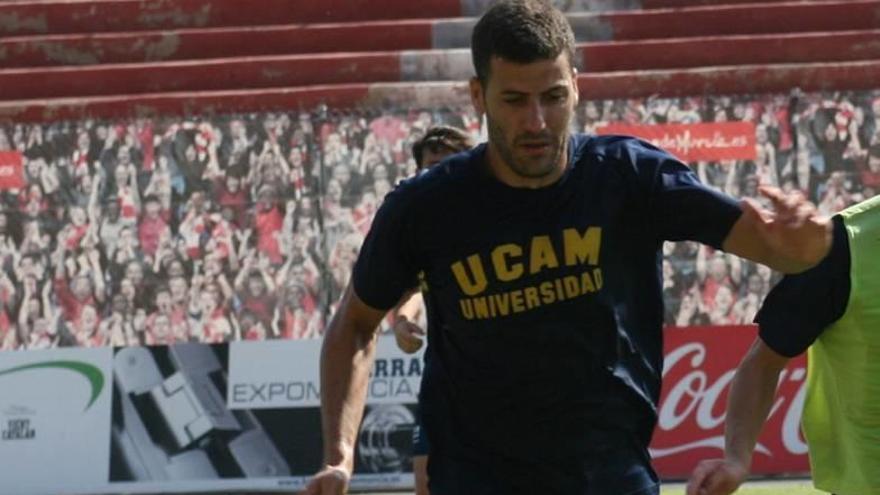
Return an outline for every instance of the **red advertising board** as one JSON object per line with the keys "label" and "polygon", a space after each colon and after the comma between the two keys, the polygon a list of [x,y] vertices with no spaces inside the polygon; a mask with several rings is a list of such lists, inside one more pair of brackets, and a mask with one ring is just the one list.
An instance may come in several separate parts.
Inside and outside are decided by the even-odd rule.
{"label": "red advertising board", "polygon": [[685,162],[734,160],[753,160],[756,156],[756,148],[755,125],[750,122],[724,122],[718,123],[643,125],[610,124],[597,129],[597,134],[615,134],[637,136],[671,153]]}
{"label": "red advertising board", "polygon": [[20,189],[24,186],[23,169],[23,163],[22,154],[17,151],[0,151],[0,190],[16,189]]}
{"label": "red advertising board", "polygon": [[[722,457],[724,444],[724,424],[729,387],[737,366],[756,336],[756,328],[752,326],[669,328],[665,331],[663,385],[660,404],[658,424],[650,447],[654,465],[663,479],[687,478],[700,460]],[[753,460],[752,474],[805,473],[809,471],[807,447],[800,430],[800,422],[806,387],[806,358],[801,356],[792,360],[780,375],[778,391],[767,422],[758,442]]]}

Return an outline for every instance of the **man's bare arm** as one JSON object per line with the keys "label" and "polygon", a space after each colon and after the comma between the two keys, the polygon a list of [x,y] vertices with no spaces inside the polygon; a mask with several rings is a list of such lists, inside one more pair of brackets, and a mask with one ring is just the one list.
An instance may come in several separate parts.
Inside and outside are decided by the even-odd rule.
{"label": "man's bare arm", "polygon": [[353,467],[354,446],[362,417],[370,371],[373,363],[376,344],[376,330],[385,312],[371,308],[360,300],[350,284],[344,294],[338,310],[331,321],[325,333],[321,355],[321,399],[325,465],[345,469],[350,476]]}
{"label": "man's bare arm", "polygon": [[687,495],[726,495],[734,492],[748,475],[756,442],[771,409],[777,386],[779,374],[789,360],[768,347],[759,337],[755,341],[738,368],[732,382],[728,403],[725,430],[725,458],[703,461],[696,467],[687,488]]}

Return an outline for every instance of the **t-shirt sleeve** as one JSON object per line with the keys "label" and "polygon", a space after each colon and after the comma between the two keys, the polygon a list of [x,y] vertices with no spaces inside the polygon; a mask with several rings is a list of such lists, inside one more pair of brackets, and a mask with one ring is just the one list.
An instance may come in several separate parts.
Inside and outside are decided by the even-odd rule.
{"label": "t-shirt sleeve", "polygon": [[759,327],[759,335],[766,345],[783,356],[794,357],[804,352],[826,328],[842,317],[848,304],[851,289],[849,243],[842,217],[836,216],[834,220],[833,246],[827,257],[815,267],[799,274],[785,276],[770,292],[755,319]]}
{"label": "t-shirt sleeve", "polygon": [[359,254],[352,273],[353,286],[356,294],[367,305],[376,309],[385,310],[393,308],[406,291],[415,286],[417,274],[412,237],[414,230],[409,223],[412,216],[412,204],[407,199],[408,195],[400,191],[401,185],[389,194],[377,212]]}
{"label": "t-shirt sleeve", "polygon": [[641,143],[645,148],[643,159],[651,162],[648,167],[640,167],[641,173],[650,172],[653,186],[649,214],[652,218],[652,223],[659,239],[665,241],[696,241],[720,249],[731,228],[739,218],[742,211],[737,200],[701,183],[694,172],[685,164],[671,155],[646,143]]}

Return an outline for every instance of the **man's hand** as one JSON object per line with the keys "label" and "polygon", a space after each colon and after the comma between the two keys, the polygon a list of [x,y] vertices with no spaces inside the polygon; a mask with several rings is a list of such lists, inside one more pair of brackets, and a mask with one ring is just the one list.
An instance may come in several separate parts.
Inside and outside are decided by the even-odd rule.
{"label": "man's hand", "polygon": [[784,273],[799,273],[816,265],[829,253],[832,242],[832,223],[830,218],[820,215],[814,206],[799,192],[786,194],[776,187],[760,187],[760,193],[771,201],[773,211],[765,209],[751,199],[744,199],[741,204],[743,211],[742,217],[734,226],[725,242],[724,250],[769,266]]}
{"label": "man's hand", "polygon": [[422,347],[425,331],[414,323],[409,321],[406,317],[402,315],[398,317],[393,329],[398,347],[406,353],[411,354],[416,352]]}
{"label": "man's hand", "polygon": [[694,470],[692,474],[686,489],[686,495],[728,495],[736,491],[748,475],[748,470],[739,463],[730,460],[718,459],[701,461]]}
{"label": "man's hand", "polygon": [[344,495],[347,491],[351,475],[349,471],[341,467],[335,466],[325,466],[322,470],[315,474],[301,495]]}

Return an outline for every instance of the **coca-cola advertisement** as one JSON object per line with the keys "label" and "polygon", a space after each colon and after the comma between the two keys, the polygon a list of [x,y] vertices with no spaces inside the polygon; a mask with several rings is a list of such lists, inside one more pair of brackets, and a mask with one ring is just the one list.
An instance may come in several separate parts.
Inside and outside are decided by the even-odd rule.
{"label": "coca-cola advertisement", "polygon": [[754,122],[717,122],[711,123],[641,125],[613,124],[597,128],[597,133],[604,134],[633,135],[646,140],[658,147],[668,151],[686,162],[734,160],[754,160],[756,156],[756,134]]}
{"label": "coca-cola advertisement", "polygon": [[[665,361],[658,423],[651,447],[654,465],[663,479],[684,478],[689,476],[695,465],[702,459],[723,456],[725,415],[730,384],[740,361],[755,338],[756,328],[752,326],[668,328],[665,333]],[[806,387],[806,359],[802,356],[791,360],[780,375],[778,391],[766,424],[757,444],[752,467],[752,474],[808,473],[809,469],[806,444],[800,430],[800,422]]]}

